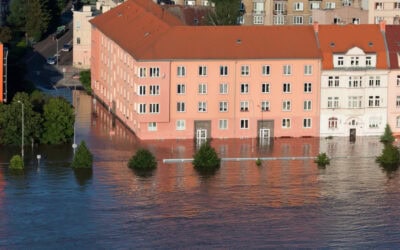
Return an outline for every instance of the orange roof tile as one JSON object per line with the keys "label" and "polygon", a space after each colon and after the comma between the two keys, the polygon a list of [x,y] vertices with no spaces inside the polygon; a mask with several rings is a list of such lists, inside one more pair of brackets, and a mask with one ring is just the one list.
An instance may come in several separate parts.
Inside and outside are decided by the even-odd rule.
{"label": "orange roof tile", "polygon": [[[130,0],[105,13],[91,20],[92,24],[129,53],[137,60],[200,59],[242,59],[281,58],[321,58],[312,26],[184,26],[174,17],[152,2],[144,4],[152,7],[145,8],[136,3],[137,0]],[[143,2],[147,0],[139,0]]]}
{"label": "orange roof tile", "polygon": [[386,37],[388,45],[389,54],[390,62],[390,68],[393,69],[399,69],[398,55],[400,54],[400,25],[387,25],[386,28]]}
{"label": "orange roof tile", "polygon": [[377,53],[377,64],[376,68],[380,69],[384,69],[388,68],[384,38],[380,30],[379,25],[366,24],[364,25],[357,25],[349,24],[347,25],[319,25],[319,30],[318,34],[319,42],[323,57],[323,61],[322,66],[324,70],[333,69],[333,53],[345,53],[350,49],[354,47],[358,47],[366,53]]}

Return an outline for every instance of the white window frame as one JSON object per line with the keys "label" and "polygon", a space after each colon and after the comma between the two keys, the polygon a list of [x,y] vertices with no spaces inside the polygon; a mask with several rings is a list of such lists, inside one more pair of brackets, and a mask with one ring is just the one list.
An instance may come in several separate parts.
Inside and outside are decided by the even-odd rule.
{"label": "white window frame", "polygon": [[283,93],[291,93],[291,83],[283,83],[282,87],[283,87],[282,89]]}
{"label": "white window frame", "polygon": [[156,78],[160,76],[160,68],[158,67],[150,67],[149,70],[149,76],[152,78]]}
{"label": "white window frame", "polygon": [[304,24],[304,17],[302,16],[293,16],[293,24],[296,25],[300,25]]}
{"label": "white window frame", "polygon": [[270,75],[270,71],[271,69],[270,65],[262,65],[262,75],[264,76],[268,76]]}
{"label": "white window frame", "polygon": [[248,112],[249,110],[249,101],[241,101],[240,104],[240,112]]}
{"label": "white window frame", "polygon": [[228,102],[226,101],[220,101],[219,104],[219,112],[228,112]]}
{"label": "white window frame", "polygon": [[311,128],[312,126],[312,122],[311,118],[304,118],[303,121],[303,128]]}
{"label": "white window frame", "polygon": [[201,84],[198,84],[198,94],[207,94],[207,84],[203,83],[199,83]]}
{"label": "white window frame", "polygon": [[337,129],[338,127],[338,118],[336,117],[331,117],[329,118],[328,119],[328,129]]}
{"label": "white window frame", "polygon": [[270,83],[262,83],[261,86],[261,93],[270,93]]}
{"label": "white window frame", "polygon": [[283,100],[282,103],[282,111],[288,112],[286,111],[291,111],[291,101],[289,100]]}
{"label": "white window frame", "polygon": [[312,65],[304,65],[304,75],[312,75],[312,69],[313,69]]}
{"label": "white window frame", "polygon": [[293,5],[294,12],[295,11],[302,11],[304,10],[304,6],[303,2],[295,2]]}
{"label": "white window frame", "polygon": [[240,129],[249,129],[249,120],[247,119],[240,119]]}
{"label": "white window frame", "polygon": [[292,73],[292,69],[291,65],[283,65],[283,75],[291,75]]}
{"label": "white window frame", "polygon": [[139,78],[143,78],[147,76],[147,69],[143,67],[139,67],[138,70],[137,74]]}
{"label": "white window frame", "polygon": [[207,76],[207,66],[204,65],[200,65],[198,69],[198,75],[201,76]]}
{"label": "white window frame", "polygon": [[265,100],[261,101],[261,112],[266,112],[270,111],[270,105],[269,101]]}
{"label": "white window frame", "polygon": [[176,123],[176,130],[185,130],[186,128],[186,121],[184,120],[177,120]]}
{"label": "white window frame", "polygon": [[307,82],[305,83],[304,84],[304,93],[311,93],[312,91],[312,83]]}
{"label": "white window frame", "polygon": [[177,84],[177,94],[180,95],[186,94],[186,84],[180,83],[182,84]]}
{"label": "white window frame", "polygon": [[310,100],[305,100],[303,104],[303,109],[304,111],[308,111],[312,110],[312,101]]}
{"label": "white window frame", "polygon": [[226,83],[220,83],[219,86],[219,93],[222,94],[228,94],[228,84]]}
{"label": "white window frame", "polygon": [[146,94],[146,86],[144,85],[138,85],[137,88],[137,94],[140,96],[145,96]]}
{"label": "white window frame", "polygon": [[141,114],[145,114],[146,112],[146,104],[144,103],[139,103],[138,106],[138,113]]}
{"label": "white window frame", "polygon": [[250,74],[250,66],[248,65],[241,65],[241,76],[249,76]]}
{"label": "white window frame", "polygon": [[178,77],[182,77],[186,76],[186,67],[184,66],[177,66],[177,75]]}
{"label": "white window frame", "polygon": [[150,103],[149,106],[149,113],[156,114],[160,113],[160,107],[159,103]]}
{"label": "white window frame", "polygon": [[198,104],[198,112],[202,113],[207,112],[207,102],[205,101],[199,101]]}
{"label": "white window frame", "polygon": [[241,86],[240,92],[241,90],[241,94],[245,94],[249,93],[249,84],[247,83],[241,83],[240,87]]}
{"label": "white window frame", "polygon": [[224,130],[228,129],[228,120],[226,119],[220,119],[219,122],[219,128],[220,130]]}
{"label": "white window frame", "polygon": [[157,131],[157,123],[155,122],[148,122],[148,131]]}
{"label": "white window frame", "polygon": [[287,129],[291,127],[291,119],[289,118],[283,118],[282,121],[282,128]]}
{"label": "white window frame", "polygon": [[160,85],[150,85],[149,87],[150,91],[150,95],[155,96],[160,95]]}
{"label": "white window frame", "polygon": [[224,65],[221,65],[220,68],[220,76],[227,76],[228,74],[228,66]]}
{"label": "white window frame", "polygon": [[186,112],[186,107],[185,102],[177,102],[177,112]]}

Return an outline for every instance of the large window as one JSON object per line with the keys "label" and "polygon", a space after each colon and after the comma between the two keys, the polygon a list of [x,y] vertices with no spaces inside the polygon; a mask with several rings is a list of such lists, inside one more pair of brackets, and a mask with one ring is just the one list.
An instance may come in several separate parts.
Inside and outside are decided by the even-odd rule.
{"label": "large window", "polygon": [[240,122],[240,128],[243,129],[248,129],[249,127],[249,123],[248,119],[241,119]]}
{"label": "large window", "polygon": [[283,92],[286,93],[290,93],[291,91],[291,84],[289,83],[283,83]]}
{"label": "large window", "polygon": [[157,123],[155,122],[149,122],[148,125],[148,131],[157,131]]}
{"label": "large window", "polygon": [[349,96],[348,99],[348,108],[362,108],[362,96]]}
{"label": "large window", "polygon": [[330,117],[328,120],[328,128],[331,129],[336,129],[338,126],[338,118],[334,117]]}
{"label": "large window", "polygon": [[270,66],[268,65],[263,65],[262,68],[262,75],[267,76],[265,75],[270,75]]}
{"label": "large window", "polygon": [[242,94],[247,93],[249,92],[249,84],[245,83],[242,83],[241,86],[241,93],[244,93]]}
{"label": "large window", "polygon": [[380,96],[369,96],[368,106],[371,107],[380,107]]}
{"label": "large window", "polygon": [[312,65],[305,65],[304,68],[304,74],[307,75],[312,75],[312,68],[313,70]]}
{"label": "large window", "polygon": [[285,118],[283,119],[282,120],[282,128],[290,128],[291,126],[291,120],[289,118]]}
{"label": "large window", "polygon": [[201,94],[207,94],[207,84],[202,83],[198,85],[198,93]]}
{"label": "large window", "polygon": [[261,111],[263,112],[270,111],[270,105],[269,101],[261,101]]}
{"label": "large window", "polygon": [[182,77],[186,75],[186,70],[185,66],[178,66],[177,69],[177,75],[180,77]]}
{"label": "large window", "polygon": [[242,65],[241,68],[241,75],[244,76],[248,76],[250,73],[250,66],[248,65]]}
{"label": "large window", "polygon": [[223,101],[219,102],[219,111],[222,112],[227,112],[228,110],[228,102],[226,101]]}
{"label": "large window", "polygon": [[207,103],[205,101],[201,101],[199,102],[198,103],[198,112],[206,112],[207,110]]}
{"label": "large window", "polygon": [[228,74],[228,66],[220,66],[220,76],[227,76]]}
{"label": "large window", "polygon": [[312,84],[310,83],[304,83],[304,91],[305,93],[309,93],[312,92]]}
{"label": "large window", "polygon": [[185,130],[186,126],[185,120],[177,120],[176,123],[176,130]]}
{"label": "large window", "polygon": [[292,70],[291,65],[284,65],[283,68],[283,74],[286,75],[291,75],[292,74]]}
{"label": "large window", "polygon": [[220,119],[222,120],[219,120],[219,129],[224,130],[228,129],[228,120],[224,119]]}
{"label": "large window", "polygon": [[138,94],[138,95],[142,96],[146,94],[146,86],[142,85],[139,85],[138,88],[138,92],[137,90]]}
{"label": "large window", "polygon": [[312,101],[310,100],[306,100],[305,102],[304,100],[304,104],[303,107],[305,111],[308,111],[312,109]]}
{"label": "large window", "polygon": [[245,112],[249,111],[249,102],[247,101],[241,101],[240,104],[240,110],[241,112]]}
{"label": "large window", "polygon": [[160,93],[160,86],[158,85],[150,85],[150,95],[159,95]]}
{"label": "large window", "polygon": [[186,90],[186,88],[185,84],[178,84],[177,87],[177,94],[185,94]]}
{"label": "large window", "polygon": [[291,101],[287,100],[284,100],[282,103],[282,110],[285,111],[290,111],[291,109]]}
{"label": "large window", "polygon": [[159,113],[159,104],[157,103],[153,103],[149,105],[150,111],[150,113]]}
{"label": "large window", "polygon": [[304,118],[303,121],[303,128],[311,128],[311,118]]}
{"label": "large window", "polygon": [[221,83],[219,86],[219,93],[222,94],[227,94],[228,92],[228,84],[226,83]]}
{"label": "large window", "polygon": [[199,73],[198,71],[199,76],[206,76],[207,74],[207,67],[205,66],[199,66]]}
{"label": "large window", "polygon": [[262,83],[261,88],[261,92],[264,93],[269,93],[270,91],[270,84],[268,83]]}
{"label": "large window", "polygon": [[150,77],[159,77],[160,75],[160,71],[158,67],[151,67],[150,70]]}

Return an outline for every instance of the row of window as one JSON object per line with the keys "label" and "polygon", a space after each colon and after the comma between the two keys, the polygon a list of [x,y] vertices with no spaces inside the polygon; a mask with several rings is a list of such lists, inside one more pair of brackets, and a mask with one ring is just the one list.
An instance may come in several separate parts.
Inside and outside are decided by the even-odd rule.
{"label": "row of window", "polygon": [[[260,105],[256,106],[260,108],[260,111],[264,112],[271,111],[270,102],[265,100],[261,101]],[[241,101],[240,104],[240,112],[249,112],[250,110],[250,101]],[[288,100],[284,100],[283,102],[282,100],[282,111],[291,111],[292,109],[292,101]],[[198,112],[207,112],[208,108],[207,109],[208,106],[206,101],[199,101],[197,107]],[[228,112],[228,105],[229,105],[227,101],[222,101],[220,102],[219,103],[219,112]],[[310,100],[305,100],[303,103],[303,109],[304,111],[308,111],[312,110],[312,101]],[[177,102],[177,112],[186,112],[186,106],[187,106],[185,102]]]}
{"label": "row of window", "polygon": [[[348,79],[348,87],[351,88],[361,88],[364,86],[363,81],[363,77],[361,76],[349,76]],[[368,81],[368,87],[380,87],[381,85],[381,81],[380,76],[369,76]],[[339,78],[339,76],[328,76],[328,87],[339,87],[341,86]],[[400,77],[398,80],[398,84],[400,84]]]}
{"label": "row of window", "polygon": [[[347,108],[361,108],[363,107],[362,103],[363,97],[361,96],[349,96],[348,99],[348,104]],[[383,102],[382,98],[379,96],[369,96],[368,99],[368,107],[380,107]],[[328,97],[327,102],[327,107],[330,108],[340,108],[339,101],[339,97],[335,96],[337,97]],[[398,97],[397,101],[396,99],[396,105],[397,103],[400,107],[400,97]]]}
{"label": "row of window", "polygon": [[[371,128],[379,128],[381,124],[382,126],[382,121],[381,117],[371,117],[369,118],[368,127]],[[335,130],[333,129],[338,129],[339,119],[336,117],[332,117],[328,118],[328,129]],[[348,126],[357,126],[359,125],[357,121],[355,119],[351,119],[353,120],[348,121]]]}
{"label": "row of window", "polygon": [[[281,127],[286,129],[292,127],[292,123],[290,118],[283,118],[281,121]],[[218,127],[220,130],[224,130],[228,129],[228,120],[224,119],[220,119],[218,122]],[[250,123],[249,119],[240,119],[239,124],[240,122],[240,129],[250,129],[249,125]],[[176,130],[185,130],[186,128],[186,121],[184,120],[177,120],[176,123]],[[311,128],[312,126],[312,119],[310,118],[304,118],[302,123],[302,127],[305,128]],[[148,130],[151,131],[157,131],[157,123],[155,122],[149,122],[148,125]]]}
{"label": "row of window", "polygon": [[[376,63],[376,57],[370,56],[352,56],[348,57],[342,56],[334,56],[335,67],[375,67]],[[335,45],[333,42],[331,45],[333,48]],[[373,46],[372,42],[370,45]]]}
{"label": "row of window", "polygon": [[[240,72],[241,76],[249,76],[251,71],[250,65],[240,65]],[[221,65],[219,68],[219,76],[228,76],[230,71],[229,66],[225,65]],[[178,77],[183,77],[187,75],[187,71],[186,66],[177,66],[176,73]],[[200,65],[198,68],[198,76],[208,76],[208,66]],[[261,75],[267,76],[271,74],[271,65],[261,65]],[[291,65],[283,65],[282,71],[284,75],[291,75],[293,70]],[[313,71],[312,65],[304,65],[304,75],[312,75]],[[138,68],[138,73],[137,73],[139,77],[147,77],[146,71],[147,72],[146,68]],[[150,77],[159,77],[159,69],[157,68],[157,75],[153,74],[150,74]],[[155,68],[150,68],[150,73],[152,73]]]}
{"label": "row of window", "polygon": [[375,10],[391,10],[395,9],[396,10],[400,10],[400,1],[396,1],[392,2],[386,2],[388,3],[380,2],[376,2],[375,5]]}

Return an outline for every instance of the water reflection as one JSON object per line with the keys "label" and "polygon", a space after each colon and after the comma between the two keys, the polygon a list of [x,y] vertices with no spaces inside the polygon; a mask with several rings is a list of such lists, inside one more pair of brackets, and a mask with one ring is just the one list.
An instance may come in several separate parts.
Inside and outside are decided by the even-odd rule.
{"label": "water reflection", "polygon": [[[70,164],[73,155],[71,145],[56,147],[35,146],[27,160],[29,167],[23,177],[12,177],[3,164],[0,173],[0,248],[77,248],[123,249],[136,248],[345,248],[397,248],[400,225],[400,179],[397,172],[391,173],[389,179],[374,161],[382,148],[377,138],[359,138],[351,145],[346,138],[321,139],[317,138],[281,138],[273,140],[268,144],[260,144],[256,139],[230,140],[212,140],[211,144],[221,157],[271,157],[314,156],[321,152],[327,152],[332,158],[331,164],[324,169],[319,169],[312,159],[265,160],[261,166],[256,166],[255,161],[223,161],[219,170],[211,176],[200,175],[189,162],[164,163],[162,159],[181,158],[192,158],[197,146],[193,140],[160,140],[141,142],[105,109],[89,97],[80,95],[80,112],[77,117],[78,140],[85,140],[94,155],[93,172],[82,174],[72,170]],[[148,176],[136,173],[127,167],[128,160],[139,147],[147,147],[157,156],[158,168]],[[2,149],[0,156],[1,162],[8,161],[9,156],[18,151],[17,147],[6,154]],[[43,155],[39,172],[34,166],[37,152]]]}
{"label": "water reflection", "polygon": [[74,173],[77,183],[81,186],[85,186],[89,183],[92,178],[93,174],[93,170],[89,168],[90,169],[82,168],[80,169],[73,169]]}

